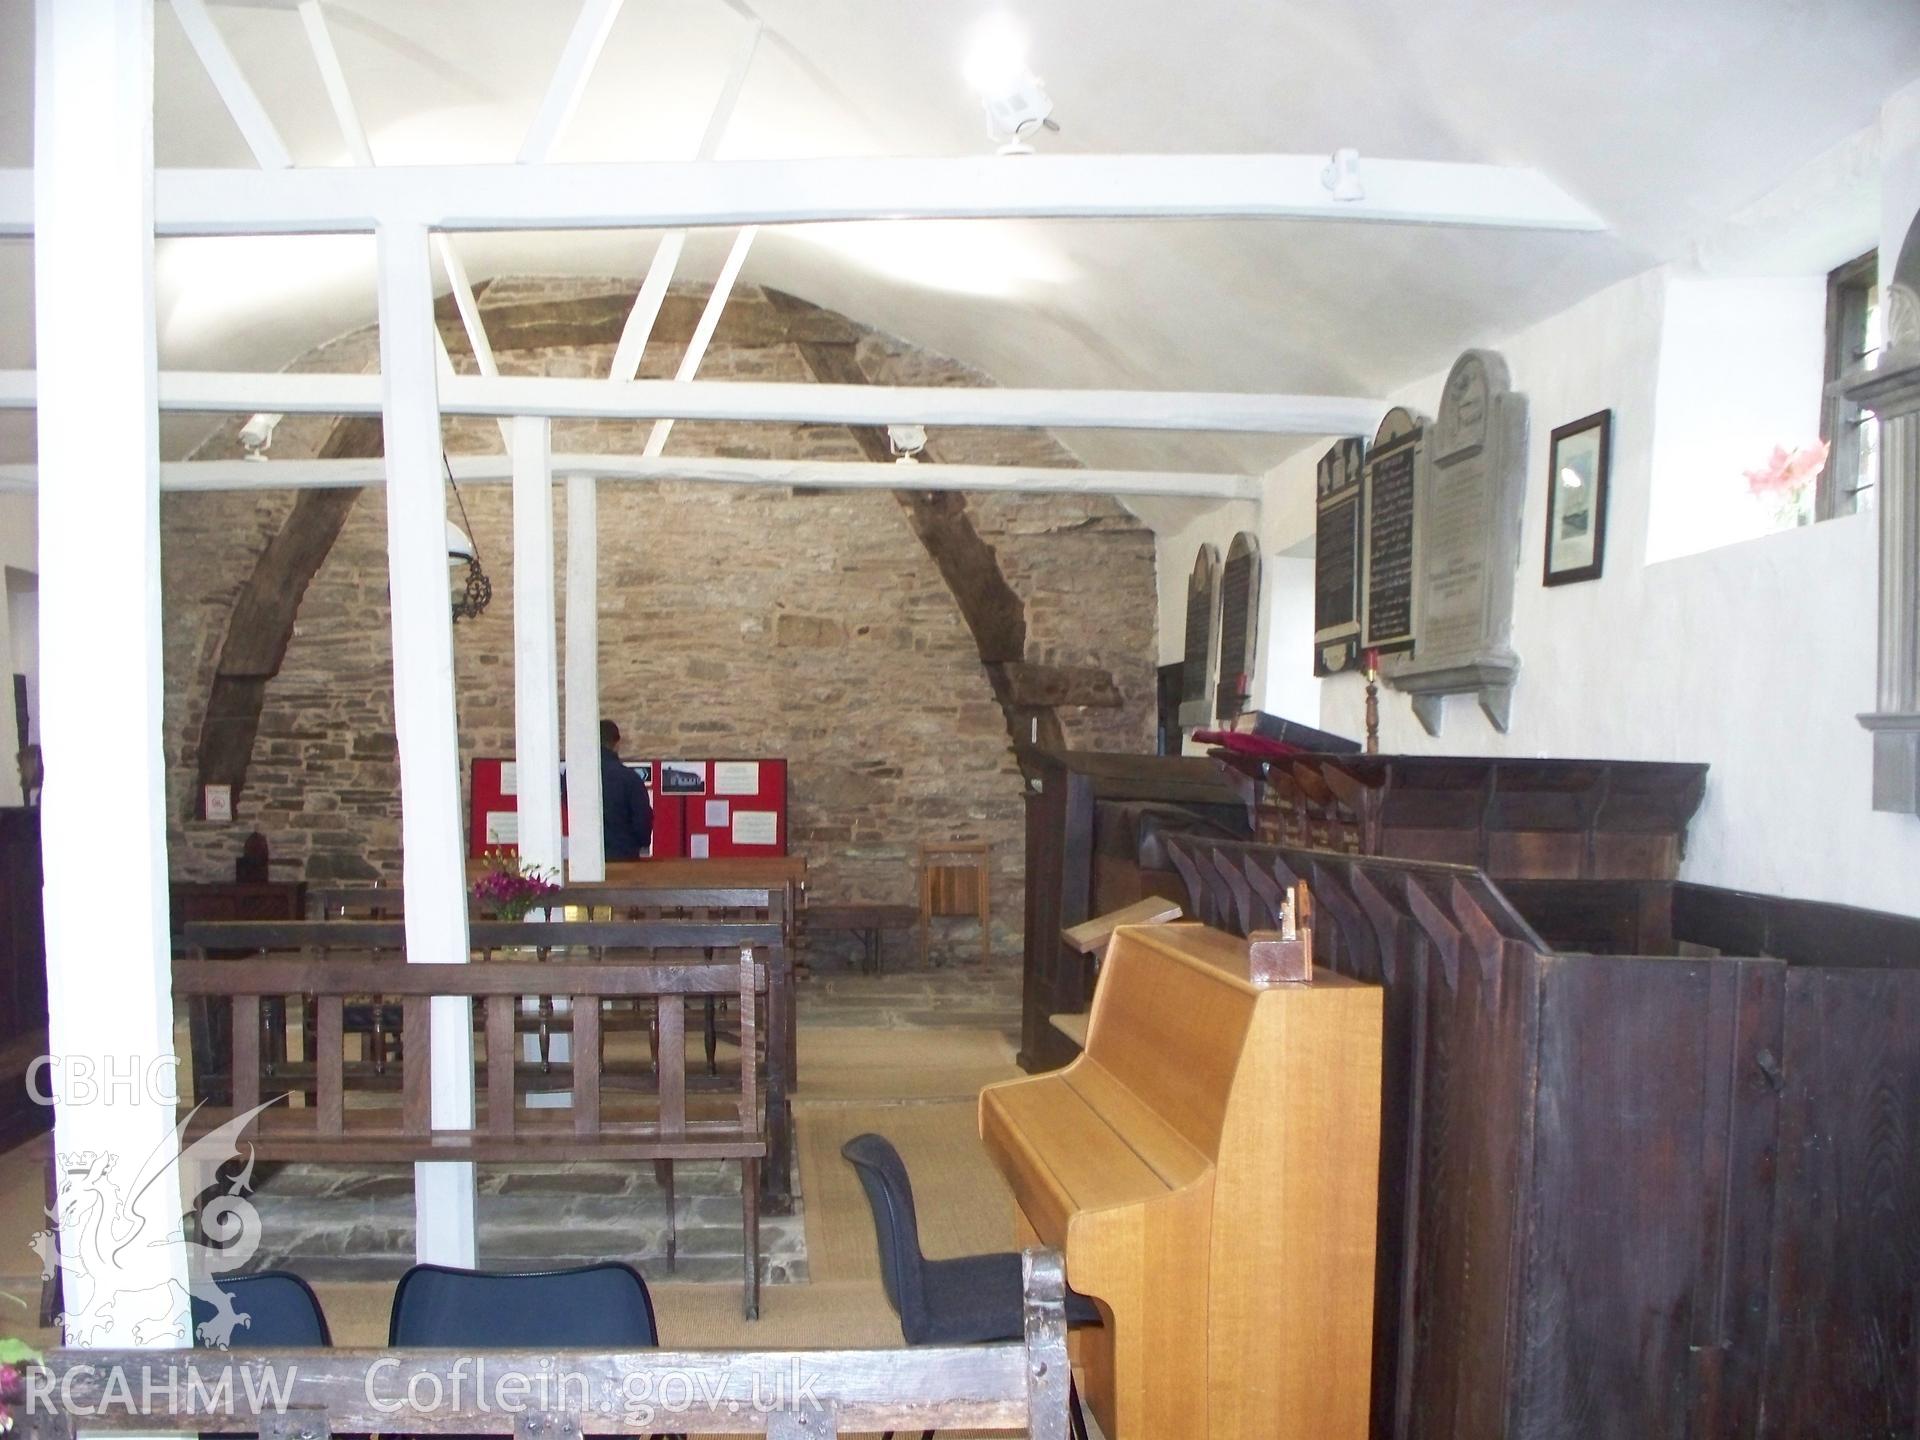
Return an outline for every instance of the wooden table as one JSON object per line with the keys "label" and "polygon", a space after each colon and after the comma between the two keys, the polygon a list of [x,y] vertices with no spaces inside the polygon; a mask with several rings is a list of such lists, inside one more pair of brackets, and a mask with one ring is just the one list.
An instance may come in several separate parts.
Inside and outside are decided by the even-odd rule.
{"label": "wooden table", "polygon": [[806,927],[809,932],[840,932],[855,934],[862,942],[861,970],[863,974],[883,974],[882,951],[882,934],[888,930],[910,930],[917,924],[919,912],[913,905],[858,902],[810,906],[806,913]]}

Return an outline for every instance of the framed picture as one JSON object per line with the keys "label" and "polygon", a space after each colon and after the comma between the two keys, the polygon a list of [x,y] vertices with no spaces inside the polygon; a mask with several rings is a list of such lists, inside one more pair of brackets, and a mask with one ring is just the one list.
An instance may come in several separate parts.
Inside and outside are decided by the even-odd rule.
{"label": "framed picture", "polygon": [[1547,521],[1543,584],[1552,586],[1596,579],[1602,574],[1609,479],[1611,410],[1604,410],[1552,430],[1550,446]]}

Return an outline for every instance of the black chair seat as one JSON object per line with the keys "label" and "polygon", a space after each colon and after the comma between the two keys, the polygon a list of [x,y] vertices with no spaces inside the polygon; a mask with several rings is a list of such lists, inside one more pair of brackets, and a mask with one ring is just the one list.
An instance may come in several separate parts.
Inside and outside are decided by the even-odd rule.
{"label": "black chair seat", "polygon": [[[1022,1340],[1024,1333],[1024,1304],[1022,1262],[1019,1252],[1000,1252],[924,1262],[925,1320],[909,1329],[903,1321],[903,1335],[909,1345],[991,1343]],[[1067,1296],[1067,1319],[1069,1326],[1096,1325],[1102,1323],[1094,1302],[1071,1290]]]}

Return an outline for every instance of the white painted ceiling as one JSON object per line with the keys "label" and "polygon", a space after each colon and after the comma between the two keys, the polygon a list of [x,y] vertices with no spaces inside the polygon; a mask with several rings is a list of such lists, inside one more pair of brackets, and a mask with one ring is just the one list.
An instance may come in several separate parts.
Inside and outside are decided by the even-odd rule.
{"label": "white painted ceiling", "polygon": [[[1378,394],[1444,365],[1459,349],[1560,309],[1617,278],[1670,258],[1816,155],[1872,122],[1883,98],[1920,72],[1920,0],[1186,0],[1010,0],[1064,129],[1040,144],[1057,153],[1326,151],[1537,166],[1596,209],[1613,227],[1608,235],[1521,234],[1296,222],[974,223],[764,231],[745,274],[983,368],[1003,384]],[[980,110],[960,77],[967,33],[993,5],[972,0],[753,0],[768,29],[720,158],[853,154],[954,155],[990,149]],[[378,159],[396,162],[511,160],[575,16],[572,0],[328,0],[336,42]],[[312,345],[373,318],[370,240],[164,241],[159,258],[161,363],[179,368],[277,368]],[[627,0],[557,160],[690,157],[743,32],[738,0]],[[214,15],[299,165],[345,164],[343,145],[293,9],[271,0],[214,1]],[[246,166],[253,162],[165,1],[158,0],[155,152],[159,165]],[[473,277],[510,272],[642,273],[653,238],[621,233],[462,239]],[[1081,433],[1067,438],[1090,464],[1261,470],[1299,443],[1283,438]],[[0,0],[0,165],[30,164],[32,0]],[[30,247],[0,244],[0,367],[31,364]],[[698,236],[682,273],[710,278],[730,236]],[[31,424],[16,415],[0,433],[0,459],[31,456]],[[169,452],[187,443],[192,421],[168,425]]]}

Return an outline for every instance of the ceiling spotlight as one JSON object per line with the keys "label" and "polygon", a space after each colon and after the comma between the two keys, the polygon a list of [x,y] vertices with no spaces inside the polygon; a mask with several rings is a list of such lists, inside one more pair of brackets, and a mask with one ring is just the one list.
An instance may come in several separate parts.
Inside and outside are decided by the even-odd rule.
{"label": "ceiling spotlight", "polygon": [[918,463],[919,456],[926,446],[928,437],[924,426],[916,424],[897,424],[887,426],[888,439],[897,464],[911,464]]}
{"label": "ceiling spotlight", "polygon": [[1322,183],[1336,202],[1355,202],[1365,198],[1365,190],[1359,175],[1359,152],[1352,147],[1335,150],[1329,164],[1322,171]]}
{"label": "ceiling spotlight", "polygon": [[252,416],[239,431],[239,439],[245,452],[245,460],[265,461],[276,427],[284,417],[279,413],[259,413]]}
{"label": "ceiling spotlight", "polygon": [[978,95],[988,118],[990,135],[1002,142],[999,153],[1004,155],[1033,154],[1030,138],[1043,128],[1056,131],[1060,128],[1051,118],[1052,101],[1028,65],[1026,35],[1010,17],[1003,13],[986,17],[975,30],[963,70],[968,84]]}

